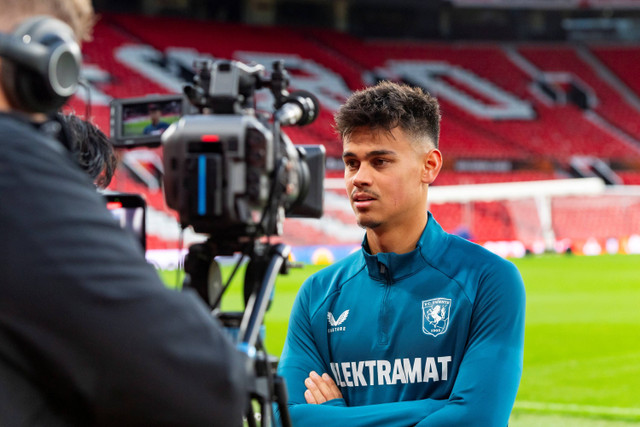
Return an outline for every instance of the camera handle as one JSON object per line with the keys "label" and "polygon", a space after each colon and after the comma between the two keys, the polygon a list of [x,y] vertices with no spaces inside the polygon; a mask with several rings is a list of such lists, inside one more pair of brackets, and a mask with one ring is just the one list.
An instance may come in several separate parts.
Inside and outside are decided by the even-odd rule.
{"label": "camera handle", "polygon": [[[246,415],[249,426],[256,426],[252,401],[257,402],[260,407],[261,426],[271,426],[274,422],[272,414],[273,403],[277,404],[282,427],[291,427],[287,404],[288,397],[284,380],[274,372],[267,354],[262,347],[260,336],[260,330],[275,287],[275,281],[278,274],[287,272],[290,247],[284,244],[264,244],[254,241],[243,255],[248,255],[250,260],[246,270],[244,288],[245,310],[241,313],[222,313],[218,316],[225,326],[238,328],[237,342],[239,350],[248,355],[252,363],[248,369],[249,383],[248,392],[250,399]],[[190,246],[185,262],[185,276],[184,287],[192,287],[215,310],[226,287],[222,283],[219,265],[214,259],[217,254],[227,254],[227,251],[220,251],[210,237],[207,242]],[[238,264],[232,275],[237,271]]]}

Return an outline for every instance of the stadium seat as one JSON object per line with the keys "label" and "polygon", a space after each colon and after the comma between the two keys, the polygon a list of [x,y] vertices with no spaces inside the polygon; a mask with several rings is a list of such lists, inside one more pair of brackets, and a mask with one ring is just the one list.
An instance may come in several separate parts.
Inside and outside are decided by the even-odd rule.
{"label": "stadium seat", "polygon": [[[93,41],[83,44],[85,64],[106,73],[107,78],[92,83],[109,97],[126,97],[168,93],[167,88],[119,61],[115,54],[122,46],[147,45],[162,52],[171,47],[187,47],[218,58],[235,58],[244,52],[300,54],[342,77],[349,90],[356,90],[378,78],[402,79],[383,70],[389,60],[440,62],[464,70],[531,105],[534,116],[527,119],[496,120],[479,117],[444,97],[439,97],[443,114],[440,143],[446,166],[433,185],[439,186],[463,184],[548,180],[567,177],[567,167],[572,157],[578,155],[592,156],[606,161],[626,185],[640,185],[640,146],[634,135],[640,135],[640,111],[604,77],[601,68],[605,67],[639,97],[640,85],[633,72],[640,57],[640,49],[632,46],[588,46],[587,50],[568,44],[516,44],[512,51],[496,43],[389,41],[369,41],[331,30],[302,28],[262,27],[231,23],[209,23],[179,18],[105,14],[95,28]],[[478,241],[522,239],[523,231],[516,223],[509,205],[503,202],[477,202],[468,205],[436,204],[429,207],[446,230],[462,234]],[[338,244],[347,240],[358,244],[363,233],[355,225],[343,190],[328,190],[344,200],[343,207],[326,206],[323,221],[286,219],[284,237],[293,244],[310,245],[318,242]],[[629,231],[620,219],[620,206],[589,218],[556,200],[554,207],[554,229],[560,238],[580,235],[580,228],[600,228],[602,236]],[[342,177],[341,163],[342,145],[332,127],[333,110],[323,108],[317,121],[308,126],[284,128],[295,144],[323,144],[332,162],[326,177]],[[566,81],[553,82],[560,94],[568,92],[572,80],[598,95],[589,112],[574,103],[548,102],[535,93],[533,77],[513,60],[516,54],[544,76],[563,75]],[[144,193],[150,207],[176,218],[176,214],[167,208],[161,191],[151,191],[120,169],[109,188],[118,191]],[[509,164],[514,169],[507,172],[472,172],[456,169],[457,162],[469,160]],[[443,73],[441,80],[472,99],[491,105],[492,99],[468,89],[463,82]],[[91,108],[92,119],[107,133],[109,126],[109,105],[97,104]],[[176,243],[153,235],[149,239],[150,248],[175,247]],[[82,115],[86,105],[78,97],[70,102],[70,109]],[[637,218],[634,209],[623,215]],[[538,221],[532,213],[531,223]],[[172,27],[172,31],[157,30]],[[590,54],[594,60],[584,60]]]}

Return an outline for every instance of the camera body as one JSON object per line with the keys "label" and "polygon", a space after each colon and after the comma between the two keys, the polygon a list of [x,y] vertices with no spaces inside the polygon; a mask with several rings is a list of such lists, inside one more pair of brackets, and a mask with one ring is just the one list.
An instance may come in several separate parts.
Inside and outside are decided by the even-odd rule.
{"label": "camera body", "polygon": [[[183,117],[163,134],[164,158],[164,186],[167,205],[177,211],[183,224],[192,226],[195,231],[223,237],[259,236],[281,234],[279,227],[284,216],[297,214],[308,217],[320,217],[322,213],[322,189],[317,188],[324,176],[324,147],[310,146],[293,146],[285,134],[276,134],[264,123],[252,116],[242,115],[198,115]],[[311,183],[312,175],[317,179]]]}
{"label": "camera body", "polygon": [[[319,106],[313,95],[303,92],[288,93],[289,78],[281,62],[275,62],[270,76],[262,65],[249,66],[235,61],[206,61],[196,61],[194,83],[185,86],[183,95],[153,96],[128,100],[115,100],[112,104],[112,135],[116,146],[126,147],[163,144],[164,188],[167,205],[178,212],[182,227],[191,226],[197,232],[213,235],[234,250],[236,242],[265,236],[281,234],[284,216],[318,218],[322,216],[325,149],[320,145],[294,145],[286,134],[281,131],[282,126],[305,125],[317,118]],[[180,113],[196,111],[196,114],[183,114],[158,135],[142,134],[144,122],[136,124],[152,109],[161,106],[164,118]],[[255,109],[254,94],[259,89],[269,89],[274,98],[273,114],[258,114]],[[138,133],[126,130],[138,128]]]}

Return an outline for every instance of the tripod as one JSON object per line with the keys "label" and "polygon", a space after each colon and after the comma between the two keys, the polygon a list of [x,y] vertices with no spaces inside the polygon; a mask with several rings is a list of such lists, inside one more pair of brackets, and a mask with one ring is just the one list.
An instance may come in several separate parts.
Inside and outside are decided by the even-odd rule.
{"label": "tripod", "polygon": [[[291,423],[288,412],[286,387],[283,379],[275,373],[260,337],[260,329],[271,301],[277,275],[287,273],[290,247],[284,244],[261,243],[257,240],[253,240],[244,245],[234,244],[217,244],[210,237],[206,242],[192,245],[185,260],[185,277],[184,286],[195,289],[202,298],[213,310],[217,310],[222,297],[245,256],[249,258],[244,280],[244,292],[245,310],[241,312],[219,313],[218,317],[225,327],[237,331],[237,344],[239,349],[249,356],[252,365],[248,367],[249,383],[249,403],[246,414],[248,425],[252,427],[257,426],[253,402],[259,406],[261,426],[274,426],[273,411],[273,402],[278,406],[282,427],[290,427]],[[214,258],[218,255],[231,255],[239,250],[243,253],[226,285],[223,286],[219,265]]]}

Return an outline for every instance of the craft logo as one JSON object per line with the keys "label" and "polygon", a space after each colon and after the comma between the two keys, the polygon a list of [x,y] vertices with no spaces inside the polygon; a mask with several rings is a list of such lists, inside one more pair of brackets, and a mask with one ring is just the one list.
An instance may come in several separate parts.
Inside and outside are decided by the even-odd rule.
{"label": "craft logo", "polygon": [[341,331],[345,331],[347,327],[343,326],[339,326],[344,323],[347,318],[349,314],[349,310],[345,310],[338,318],[337,320],[334,318],[333,313],[329,312],[327,313],[328,323],[329,324],[328,333],[331,333]]}
{"label": "craft logo", "polygon": [[422,329],[424,333],[436,337],[446,332],[449,324],[449,320],[451,303],[451,299],[443,298],[436,298],[434,299],[422,301],[422,314],[423,322]]}

